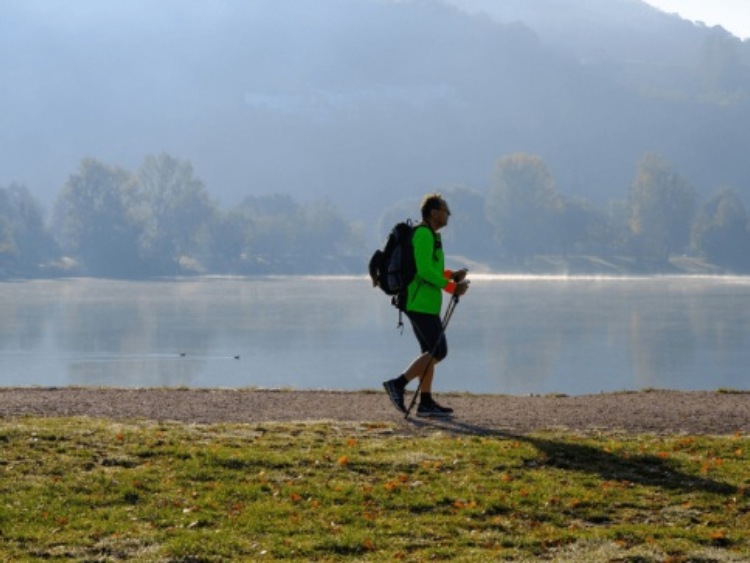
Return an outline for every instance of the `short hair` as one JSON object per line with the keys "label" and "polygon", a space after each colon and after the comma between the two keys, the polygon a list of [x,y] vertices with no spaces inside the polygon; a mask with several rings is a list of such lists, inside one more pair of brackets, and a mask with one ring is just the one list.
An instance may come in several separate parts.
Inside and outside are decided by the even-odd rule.
{"label": "short hair", "polygon": [[437,193],[431,193],[424,196],[421,205],[421,213],[422,219],[426,221],[430,216],[431,210],[437,210],[441,209],[444,200],[441,194]]}

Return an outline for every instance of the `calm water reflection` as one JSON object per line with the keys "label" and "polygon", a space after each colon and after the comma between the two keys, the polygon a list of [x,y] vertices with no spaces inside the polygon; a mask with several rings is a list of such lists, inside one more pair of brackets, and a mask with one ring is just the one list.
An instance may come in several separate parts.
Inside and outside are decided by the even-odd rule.
{"label": "calm water reflection", "polygon": [[[382,294],[372,289],[365,278],[214,278],[195,280],[152,282],[77,280],[0,283],[0,385],[95,385],[104,386],[277,387],[356,389],[379,388],[382,379],[396,375],[416,353],[416,344],[408,326],[402,335],[395,329],[397,314]],[[438,372],[437,389],[514,394],[562,392],[572,394],[651,387],[686,389],[747,388],[746,368],[750,355],[748,342],[750,278],[647,278],[623,279],[504,278],[474,278],[471,291],[458,305],[449,329],[449,356]]]}

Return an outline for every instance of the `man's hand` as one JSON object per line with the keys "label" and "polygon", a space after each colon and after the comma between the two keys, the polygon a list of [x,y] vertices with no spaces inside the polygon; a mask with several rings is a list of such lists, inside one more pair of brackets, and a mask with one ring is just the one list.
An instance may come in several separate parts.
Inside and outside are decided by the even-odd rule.
{"label": "man's hand", "polygon": [[452,280],[457,283],[459,283],[463,281],[466,277],[468,270],[467,268],[463,268],[463,269],[453,272],[452,276]]}
{"label": "man's hand", "polygon": [[461,282],[457,283],[457,284],[454,291],[454,295],[458,297],[462,296],[468,291],[469,285],[469,280],[462,280]]}

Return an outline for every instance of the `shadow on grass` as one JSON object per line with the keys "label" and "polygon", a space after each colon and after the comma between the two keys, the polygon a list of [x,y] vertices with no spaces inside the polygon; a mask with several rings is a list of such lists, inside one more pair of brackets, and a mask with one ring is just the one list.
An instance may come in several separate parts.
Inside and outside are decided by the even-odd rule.
{"label": "shadow on grass", "polygon": [[539,463],[543,466],[554,467],[566,470],[597,474],[604,480],[623,481],[649,486],[686,492],[701,491],[724,495],[733,495],[738,493],[737,487],[723,482],[683,472],[667,459],[651,455],[635,455],[623,456],[588,445],[533,437],[508,433],[451,420],[433,421],[411,419],[415,426],[425,428],[429,427],[454,433],[474,436],[493,437],[504,440],[515,440],[533,445],[543,456]]}

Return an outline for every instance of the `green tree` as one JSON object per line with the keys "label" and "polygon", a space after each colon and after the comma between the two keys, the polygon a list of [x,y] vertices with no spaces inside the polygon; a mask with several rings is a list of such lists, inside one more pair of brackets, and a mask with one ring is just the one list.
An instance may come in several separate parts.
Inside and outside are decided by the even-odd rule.
{"label": "green tree", "polygon": [[212,223],[209,253],[211,270],[224,273],[238,274],[251,273],[248,269],[246,250],[248,246],[252,222],[247,216],[238,209],[233,209],[228,212],[218,211],[215,215]]}
{"label": "green tree", "polygon": [[135,176],[134,181],[137,198],[137,214],[143,226],[140,242],[142,255],[155,273],[176,273],[185,268],[199,268],[198,259],[205,256],[210,246],[210,233],[217,209],[211,200],[203,182],[195,176],[191,164],[164,153],[157,156],[147,156]]}
{"label": "green tree", "polygon": [[561,251],[567,254],[606,254],[614,248],[615,234],[612,226],[605,212],[595,207],[590,203],[582,199],[575,199],[565,198],[562,205],[562,209],[558,216],[557,231]]}
{"label": "green tree", "polygon": [[626,255],[633,252],[632,238],[633,238],[630,222],[630,215],[631,213],[630,204],[626,199],[609,202],[606,211],[606,220],[611,236],[611,253],[618,255]]}
{"label": "green tree", "polygon": [[223,233],[230,238],[235,254],[241,246],[239,270],[256,273],[270,272],[279,273],[330,273],[348,271],[356,256],[358,267],[364,252],[363,230],[360,225],[348,223],[331,202],[321,201],[302,204],[285,195],[275,195],[248,197],[229,214],[223,224]]}
{"label": "green tree", "polygon": [[650,263],[666,263],[672,253],[681,252],[687,249],[690,241],[690,230],[695,210],[695,191],[686,180],[674,172],[662,157],[654,153],[649,153],[640,161],[635,179],[630,191],[630,226],[637,257]]}
{"label": "green tree", "polygon": [[24,186],[12,184],[6,188],[0,188],[0,275],[11,272],[15,274],[26,275],[35,274],[43,262],[57,254],[56,247],[44,224],[44,213],[41,206]]}
{"label": "green tree", "polygon": [[125,277],[138,276],[141,272],[142,264],[139,253],[139,241],[141,227],[134,211],[136,198],[130,173],[120,168],[107,165],[91,158],[83,160],[76,174],[71,175],[57,198],[53,213],[53,231],[62,249],[81,261],[85,270],[94,275]]}
{"label": "green tree", "polygon": [[297,221],[300,205],[289,196],[280,194],[274,194],[255,197],[251,196],[244,199],[238,207],[239,212],[245,217],[246,223],[245,233],[246,233],[244,254],[252,261],[277,266],[283,262],[289,263],[293,261],[292,256],[298,252],[298,241],[301,231],[301,226]]}
{"label": "green tree", "polygon": [[449,228],[441,232],[448,253],[471,259],[490,262],[494,260],[497,250],[497,244],[494,239],[494,228],[484,216],[486,201],[485,195],[474,189],[464,186],[452,186],[438,191],[443,194],[450,206],[452,214],[450,218]]}
{"label": "green tree", "polygon": [[724,188],[702,205],[698,212],[692,230],[692,243],[694,250],[712,263],[729,268],[745,270],[750,266],[750,234],[748,230],[748,217],[744,206],[739,195],[734,189]]}
{"label": "green tree", "polygon": [[556,228],[563,207],[561,199],[556,192],[554,179],[541,157],[523,153],[502,157],[497,163],[492,184],[486,202],[486,218],[495,228],[495,236],[510,257],[514,259],[552,251],[558,244]]}

